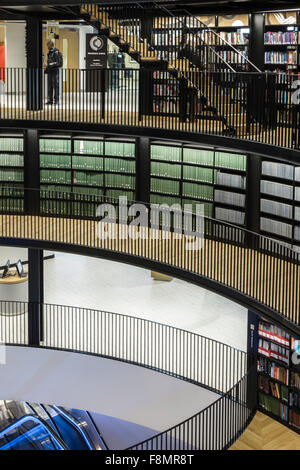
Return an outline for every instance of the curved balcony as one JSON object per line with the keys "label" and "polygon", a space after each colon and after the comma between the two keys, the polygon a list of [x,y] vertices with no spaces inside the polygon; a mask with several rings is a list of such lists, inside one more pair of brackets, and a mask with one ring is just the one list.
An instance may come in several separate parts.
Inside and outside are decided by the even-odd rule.
{"label": "curved balcony", "polygon": [[[125,199],[118,200],[88,195],[69,194],[38,190],[11,189],[10,197],[4,197],[0,215],[0,243],[18,246],[25,246],[67,251],[118,260],[169,274],[204,286],[278,321],[297,333],[300,323],[299,314],[300,289],[299,282],[299,254],[278,242],[236,226],[200,215],[171,210],[154,205],[132,204]],[[24,200],[25,212],[20,214],[20,205],[17,210],[13,201],[17,197]],[[133,219],[140,214],[139,221],[134,224]],[[30,200],[30,212],[25,210]],[[3,195],[7,195],[7,188],[3,188]]]}
{"label": "curved balcony", "polygon": [[[17,357],[27,357],[25,349],[32,351],[29,341],[28,320],[30,311],[42,318],[42,336],[39,346],[39,365],[37,369],[41,371],[41,357],[51,348],[56,355],[59,351],[97,356],[97,361],[109,359],[141,367],[167,375],[173,379],[172,387],[176,389],[174,378],[212,391],[209,407],[201,408],[201,396],[194,393],[194,407],[200,411],[176,425],[130,448],[134,449],[207,450],[219,450],[228,448],[237,438],[253,417],[256,407],[256,376],[251,356],[246,353],[214,340],[183,330],[162,324],[135,317],[94,310],[66,306],[0,301],[0,340],[8,346],[8,366],[2,365],[1,376],[6,385],[5,393],[14,386],[15,379],[9,374],[13,360],[11,350],[17,348]],[[49,387],[40,385],[37,378],[31,388],[39,390],[40,396],[34,396],[34,401],[50,400]],[[55,396],[63,400],[63,394],[68,387],[62,380],[60,383],[62,391],[59,396],[59,387],[55,387]],[[70,363],[64,355],[64,360],[60,363],[60,369],[64,364],[68,369],[66,381],[70,380]],[[99,388],[91,388],[97,391],[98,407],[105,406],[105,396],[99,401]],[[128,385],[124,386],[120,393],[125,401]],[[34,354],[31,359],[34,376],[36,375]],[[44,363],[56,363],[46,354]],[[28,384],[28,372],[24,366],[24,381]],[[17,378],[19,385],[23,382],[22,372]],[[163,395],[171,400],[171,390]],[[109,390],[109,384],[101,384],[105,390]],[[133,379],[131,387],[131,396],[133,386],[138,387]],[[86,363],[86,370],[95,371]],[[161,414],[160,410],[153,410],[153,414]],[[85,381],[89,380],[89,374],[85,373]],[[114,367],[109,367],[111,378]],[[26,395],[31,392],[27,388]],[[141,375],[136,371],[137,378]]]}
{"label": "curved balcony", "polygon": [[293,81],[292,75],[287,77],[288,99],[283,102],[279,91],[282,84],[282,77],[275,74],[255,73],[211,72],[185,71],[187,83],[194,83],[200,94],[193,96],[188,87],[170,75],[169,79],[172,92],[164,86],[154,85],[153,78],[155,74],[170,73],[162,70],[132,69],[121,70],[105,69],[93,70],[65,69],[61,70],[62,90],[59,103],[51,106],[43,104],[47,101],[47,77],[42,69],[15,69],[1,69],[2,80],[0,90],[0,121],[3,126],[18,127],[60,128],[62,122],[66,129],[127,133],[138,135],[150,135],[158,138],[183,139],[247,151],[295,161],[299,156],[299,112],[297,82]]}

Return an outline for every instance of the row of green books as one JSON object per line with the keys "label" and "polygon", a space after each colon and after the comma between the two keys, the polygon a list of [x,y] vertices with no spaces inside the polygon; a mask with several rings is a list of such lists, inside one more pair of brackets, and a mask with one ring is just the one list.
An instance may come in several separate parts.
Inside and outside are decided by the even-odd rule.
{"label": "row of green books", "polygon": [[263,394],[265,393],[259,392],[259,403],[262,408],[285,421],[288,421],[288,406],[283,404],[277,399],[270,396]]}
{"label": "row of green books", "polygon": [[107,155],[125,157],[135,157],[135,144],[133,143],[118,142],[104,141],[74,140],[74,153],[79,154],[102,155]]}
{"label": "row of green books", "polygon": [[104,160],[104,170],[107,172],[118,172],[131,173],[135,174],[136,170],[136,167],[135,160],[131,161],[131,160],[120,159],[116,158],[107,158],[107,156]]}
{"label": "row of green books", "polygon": [[215,166],[218,167],[226,168],[243,171],[246,171],[246,164],[247,160],[246,155],[234,154],[227,153],[223,152],[216,152],[215,155]]}
{"label": "row of green books", "polygon": [[150,203],[153,204],[160,204],[158,205],[166,204],[171,207],[174,204],[180,204],[181,206],[181,198],[177,197],[172,197],[159,195],[155,194],[151,194],[150,197]]}
{"label": "row of green books", "polygon": [[0,210],[4,212],[23,212],[24,210],[24,201],[21,199],[11,199],[7,200],[3,199],[0,199]]}
{"label": "row of green books", "polygon": [[23,155],[19,154],[14,154],[0,153],[0,166],[8,166],[6,167],[13,166],[23,166],[24,164],[24,159]]}
{"label": "row of green books", "polygon": [[75,156],[75,154],[72,158],[72,168],[75,169],[79,169],[96,170],[103,171],[104,165],[103,158],[99,157],[88,157],[84,158],[83,156]]}
{"label": "row of green books", "polygon": [[214,162],[214,152],[212,151],[207,150],[191,149],[183,149],[183,162],[197,164],[207,166],[213,166]]}
{"label": "row of green books", "polygon": [[176,165],[172,164],[155,162],[151,162],[151,174],[155,176],[166,177],[170,177],[180,179],[181,177],[181,165]]}
{"label": "row of green books", "polygon": [[151,148],[151,159],[156,159],[168,161],[181,161],[181,154],[182,150],[181,147],[176,147],[157,145],[152,145]]}
{"label": "row of green books", "polygon": [[191,200],[189,199],[184,199],[182,200],[183,208],[185,207],[187,211],[187,206],[184,205],[191,205],[193,214],[194,213],[196,213],[197,208],[197,204],[199,206],[200,204],[203,208],[203,212],[206,217],[208,217],[212,218],[213,214],[213,204],[205,202]]}
{"label": "row of green books", "polygon": [[123,189],[123,188],[130,189],[134,189],[135,187],[135,177],[133,176],[127,176],[114,174],[106,173],[105,176],[105,187],[113,187]]}
{"label": "row of green books", "polygon": [[71,175],[72,175],[71,171],[65,170],[41,170],[40,174],[40,178],[41,182],[58,183],[72,184],[71,183]]}
{"label": "row of green books", "polygon": [[104,178],[102,173],[86,172],[78,171],[75,173],[74,180],[74,184],[78,184],[90,186],[104,186]]}
{"label": "row of green books", "polygon": [[151,159],[163,160],[165,161],[191,163],[206,166],[212,166],[242,171],[246,171],[246,165],[247,159],[246,155],[238,154],[233,154],[225,152],[216,152],[209,150],[196,149],[176,147],[157,145],[151,145]]}
{"label": "row of green books", "polygon": [[24,171],[21,169],[4,169],[6,170],[0,169],[0,180],[4,181],[8,181],[16,182],[14,181],[20,182],[24,180]]}
{"label": "row of green books", "polygon": [[183,179],[188,180],[194,181],[198,181],[212,183],[214,182],[214,173],[212,169],[199,167],[189,166],[184,166],[183,169]]}
{"label": "row of green books", "polygon": [[40,154],[40,166],[41,168],[45,167],[52,168],[50,167],[57,168],[71,168],[71,156],[69,155],[62,155],[44,154]]}
{"label": "row of green books", "polygon": [[102,155],[103,155],[104,151],[104,146],[103,141],[78,140],[74,140],[74,152],[80,154]]}
{"label": "row of green books", "polygon": [[199,199],[209,200],[213,201],[214,193],[213,186],[202,185],[198,184],[188,183],[183,183],[182,192],[183,196],[188,197]]}
{"label": "row of green books", "polygon": [[40,205],[40,211],[47,215],[56,215],[58,210],[61,215],[71,215],[75,216],[94,217],[96,216],[96,208],[97,206],[90,204],[66,202],[60,202],[59,205],[55,204],[52,205],[43,201]]}
{"label": "row of green books", "polygon": [[40,152],[53,153],[71,153],[71,140],[69,139],[47,139],[41,138],[39,141],[39,146]]}
{"label": "row of green books", "polygon": [[115,189],[107,189],[105,192],[105,196],[108,198],[117,199],[120,197],[127,197],[128,201],[134,201],[135,199],[135,193],[136,192],[128,190],[127,192],[123,187],[123,190]]}
{"label": "row of green books", "polygon": [[10,151],[14,152],[14,151],[18,152],[22,152],[24,147],[22,138],[12,137],[11,138],[7,137],[0,137],[0,151]]}
{"label": "row of green books", "polygon": [[170,194],[179,195],[180,185],[181,184],[177,181],[169,180],[165,180],[159,179],[152,177],[151,180],[151,192],[156,192]]}

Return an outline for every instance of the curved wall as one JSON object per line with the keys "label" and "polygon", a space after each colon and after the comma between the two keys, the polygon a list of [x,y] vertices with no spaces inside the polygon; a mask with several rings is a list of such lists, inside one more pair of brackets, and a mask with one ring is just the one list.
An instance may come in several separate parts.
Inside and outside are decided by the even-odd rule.
{"label": "curved wall", "polygon": [[[6,363],[0,365],[0,399],[11,399],[17,401],[37,402],[64,406],[70,408],[84,409],[105,416],[97,418],[101,432],[109,447],[124,448],[148,438],[192,416],[218,399],[219,395],[200,387],[151,370],[118,361],[88,355],[52,350],[7,346],[6,351]],[[123,432],[120,434],[120,425]]]}

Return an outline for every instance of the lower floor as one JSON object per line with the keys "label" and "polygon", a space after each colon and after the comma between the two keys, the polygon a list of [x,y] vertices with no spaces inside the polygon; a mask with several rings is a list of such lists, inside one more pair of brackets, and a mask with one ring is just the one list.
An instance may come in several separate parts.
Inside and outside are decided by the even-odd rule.
{"label": "lower floor", "polygon": [[300,435],[264,414],[258,411],[246,430],[242,435],[232,446],[229,450],[300,450]]}

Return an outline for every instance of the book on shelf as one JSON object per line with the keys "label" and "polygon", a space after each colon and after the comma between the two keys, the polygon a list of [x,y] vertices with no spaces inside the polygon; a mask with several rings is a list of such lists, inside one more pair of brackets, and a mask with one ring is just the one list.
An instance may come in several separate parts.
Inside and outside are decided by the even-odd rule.
{"label": "book on shelf", "polygon": [[265,54],[265,63],[268,64],[282,64],[293,65],[297,65],[297,51],[292,50],[294,51],[288,51],[284,52],[280,51],[266,51]]}
{"label": "book on shelf", "polygon": [[294,166],[285,164],[272,162],[268,161],[263,161],[262,164],[262,174],[279,178],[287,179],[292,180],[294,179]]}
{"label": "book on shelf", "polygon": [[104,163],[104,159],[101,157],[87,157],[75,155],[72,158],[72,167],[73,169],[92,170],[103,171]]}
{"label": "book on shelf", "polygon": [[241,32],[229,32],[221,31],[219,34],[220,38],[232,45],[247,45],[248,43],[248,39],[249,35]]}
{"label": "book on shelf", "polygon": [[179,190],[180,186],[178,181],[174,181],[170,180],[160,179],[153,177],[151,177],[151,192],[156,192],[170,194],[179,195]]}
{"label": "book on shelf", "polygon": [[288,387],[285,385],[277,383],[274,382],[267,377],[260,375],[258,377],[258,388],[266,394],[268,395],[272,395],[273,397],[283,401],[287,403],[289,402],[289,394]]}
{"label": "book on shelf", "polygon": [[202,182],[213,183],[213,170],[208,168],[204,168],[199,166],[190,166],[184,165],[183,168],[183,179],[186,180],[197,181]]}
{"label": "book on shelf", "polygon": [[183,151],[183,162],[189,163],[193,163],[201,165],[213,166],[214,162],[214,152],[209,150],[200,149],[184,148]]}
{"label": "book on shelf", "polygon": [[[289,199],[293,200],[293,186],[280,183],[279,183],[272,181],[261,180],[260,187],[261,185],[261,193],[267,194],[278,197],[279,198]],[[300,191],[299,193],[299,198],[300,196]]]}
{"label": "book on shelf", "polygon": [[135,156],[135,143],[117,142],[109,141],[105,141],[104,148],[105,146],[105,155],[112,156],[117,156],[130,157],[134,158]]}
{"label": "book on shelf", "polygon": [[104,151],[104,145],[102,141],[79,140],[74,140],[74,153],[81,154],[82,154],[103,155]]}
{"label": "book on shelf", "polygon": [[275,341],[278,343],[283,345],[289,347],[290,335],[284,330],[282,328],[275,325],[271,323],[268,323],[263,321],[259,321],[258,332],[259,336]]}
{"label": "book on shelf", "polygon": [[246,195],[242,194],[231,192],[215,189],[214,198],[215,202],[223,203],[224,204],[237,206],[241,207],[245,207],[245,201]]}
{"label": "book on shelf", "polygon": [[257,363],[257,367],[258,371],[263,373],[280,382],[281,382],[286,385],[288,384],[289,373],[288,369],[282,366],[277,365],[276,363],[269,360],[269,358],[259,357]]}
{"label": "book on shelf", "polygon": [[105,187],[113,187],[123,189],[134,189],[135,187],[135,176],[121,175],[110,173],[106,173],[105,176]]}
{"label": "book on shelf", "polygon": [[40,166],[43,167],[64,168],[71,168],[71,155],[56,155],[48,154],[42,153],[44,154],[40,154]]}
{"label": "book on shelf", "polygon": [[245,213],[240,211],[218,207],[216,205],[215,210],[215,219],[234,224],[240,225],[244,225],[245,221]]}
{"label": "book on shelf", "polygon": [[16,182],[14,181],[20,182],[24,180],[24,170],[22,169],[12,169],[6,168],[8,169],[0,169],[0,180],[3,181],[9,181]]}
{"label": "book on shelf", "polygon": [[291,386],[300,390],[300,374],[294,371],[291,371]]}
{"label": "book on shelf", "polygon": [[14,154],[0,153],[0,166],[8,166],[6,167],[13,166],[23,166],[24,164],[24,156],[20,154]]}
{"label": "book on shelf", "polygon": [[[281,217],[289,219],[292,219],[293,215],[293,209],[292,205],[290,205],[266,199],[261,199],[260,204],[260,208],[261,212],[269,213],[270,214]],[[300,211],[299,214],[300,216]]]}
{"label": "book on shelf", "polygon": [[237,154],[233,154],[222,152],[216,152],[215,155],[215,166],[223,168],[227,168],[236,170],[245,171],[246,171],[246,155]]}
{"label": "book on shelf", "polygon": [[287,364],[289,364],[289,350],[283,347],[273,343],[261,338],[259,338],[258,343],[258,353],[270,358],[273,359],[279,360],[286,363]]}
{"label": "book on shelf", "polygon": [[262,231],[272,233],[281,236],[285,238],[292,238],[292,225],[274,220],[265,217],[261,217],[260,220],[260,228]]}
{"label": "book on shelf", "polygon": [[184,197],[189,197],[206,200],[210,200],[213,201],[213,187],[211,186],[184,182],[182,186],[182,193]]}
{"label": "book on shelf", "polygon": [[265,393],[259,392],[259,403],[262,408],[272,414],[280,418],[284,421],[288,421],[288,406],[282,403],[274,397],[263,394]]}
{"label": "book on shelf", "polygon": [[152,161],[151,164],[151,175],[156,176],[165,177],[169,177],[179,179],[181,178],[181,165],[179,165],[164,163],[156,162]]}
{"label": "book on shelf", "polygon": [[52,152],[65,154],[66,153],[71,153],[71,139],[54,139],[40,138],[39,144],[40,152],[52,153]]}
{"label": "book on shelf", "polygon": [[299,389],[299,393],[295,392],[290,392],[289,399],[289,405],[292,407],[296,407],[300,409],[300,394],[299,396],[300,391]]}
{"label": "book on shelf", "polygon": [[104,168],[106,172],[118,172],[131,173],[135,174],[136,169],[136,165],[134,160],[129,160],[114,158],[110,158],[106,157],[104,161]]}
{"label": "book on shelf", "polygon": [[73,184],[78,184],[90,186],[103,186],[104,183],[103,174],[101,173],[90,172],[86,171],[87,172],[79,171],[74,171],[73,176]]}
{"label": "book on shelf", "polygon": [[164,146],[160,145],[151,145],[151,159],[156,159],[170,161],[181,161],[181,147]]}
{"label": "book on shelf", "polygon": [[246,189],[246,177],[239,175],[227,173],[217,170],[215,173],[216,177],[215,180],[216,184],[223,186],[227,186],[235,188],[244,189]]}
{"label": "book on shelf", "polygon": [[297,45],[298,43],[298,32],[294,31],[267,31],[265,34],[264,38],[265,44],[270,45]]}
{"label": "book on shelf", "polygon": [[0,137],[0,151],[11,152],[22,152],[24,148],[23,138],[9,137]]}
{"label": "book on shelf", "polygon": [[290,424],[297,428],[298,429],[300,429],[300,415],[297,411],[290,409],[289,416],[289,420]]}
{"label": "book on shelf", "polygon": [[58,183],[62,183],[71,184],[71,171],[63,170],[41,170],[40,172],[40,176],[41,182]]}

